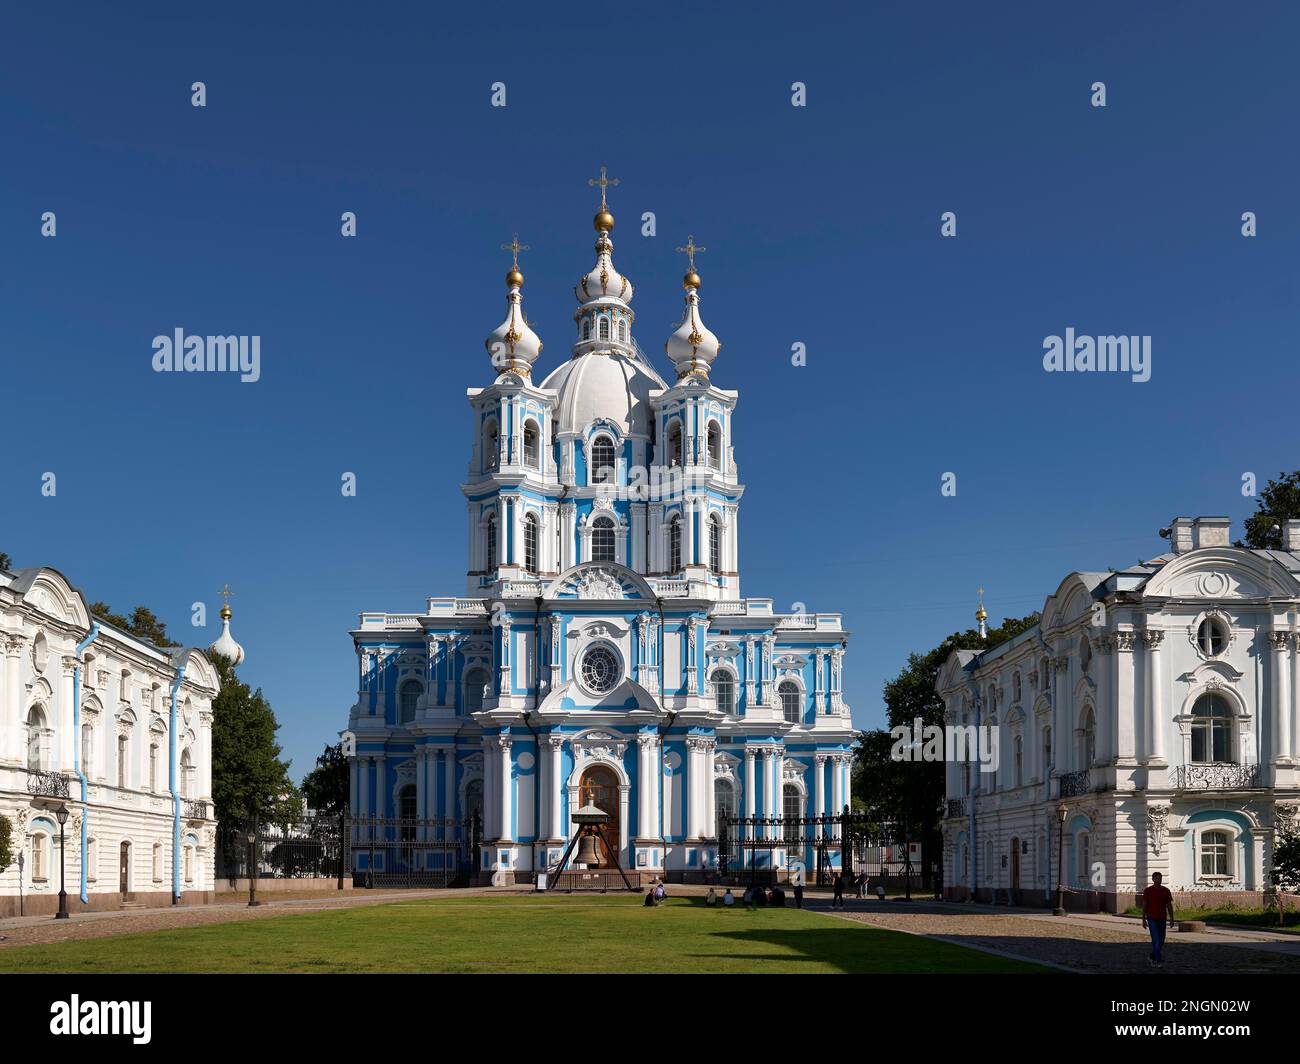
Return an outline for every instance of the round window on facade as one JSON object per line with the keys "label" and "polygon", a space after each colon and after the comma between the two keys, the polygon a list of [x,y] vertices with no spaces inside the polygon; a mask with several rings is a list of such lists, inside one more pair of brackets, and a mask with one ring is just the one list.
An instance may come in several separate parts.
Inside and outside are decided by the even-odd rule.
{"label": "round window on facade", "polygon": [[598,644],[588,649],[581,659],[580,672],[583,684],[589,691],[598,694],[607,693],[615,687],[620,678],[620,663],[616,654],[607,646]]}
{"label": "round window on facade", "polygon": [[1197,638],[1197,645],[1204,657],[1215,657],[1222,653],[1227,643],[1227,628],[1219,618],[1207,617],[1198,625]]}

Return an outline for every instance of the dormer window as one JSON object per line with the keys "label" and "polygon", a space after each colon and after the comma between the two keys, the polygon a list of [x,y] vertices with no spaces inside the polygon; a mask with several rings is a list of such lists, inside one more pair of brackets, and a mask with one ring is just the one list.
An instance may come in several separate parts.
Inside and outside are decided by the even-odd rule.
{"label": "dormer window", "polygon": [[581,339],[588,342],[591,338],[591,318],[583,318],[581,330]]}
{"label": "dormer window", "polygon": [[598,327],[598,338],[601,340],[610,340],[610,326],[609,319],[605,317],[600,317]]}
{"label": "dormer window", "polygon": [[626,320],[620,320],[618,327],[618,339],[623,342],[627,342],[628,336],[628,328]]}

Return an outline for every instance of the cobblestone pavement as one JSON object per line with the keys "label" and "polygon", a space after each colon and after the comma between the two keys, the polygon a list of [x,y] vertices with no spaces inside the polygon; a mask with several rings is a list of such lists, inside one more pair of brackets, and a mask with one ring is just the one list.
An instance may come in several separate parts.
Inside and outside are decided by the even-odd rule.
{"label": "cobblestone pavement", "polygon": [[[849,909],[833,911],[835,916],[889,929],[919,934],[950,942],[1063,966],[1073,971],[1088,973],[1215,974],[1300,974],[1300,951],[1286,943],[1277,944],[1217,933],[1191,934],[1172,932],[1166,940],[1164,968],[1153,973],[1148,961],[1150,943],[1140,924],[1116,918],[1056,918],[1043,914],[996,913],[970,908],[914,902],[851,902]],[[808,907],[831,914],[830,908],[816,903]]]}

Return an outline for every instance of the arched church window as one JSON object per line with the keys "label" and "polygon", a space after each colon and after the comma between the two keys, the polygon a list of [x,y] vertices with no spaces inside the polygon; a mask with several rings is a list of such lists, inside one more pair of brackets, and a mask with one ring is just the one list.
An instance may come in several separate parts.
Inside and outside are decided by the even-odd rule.
{"label": "arched church window", "polygon": [[33,706],[29,712],[27,722],[27,766],[29,770],[38,771],[43,770],[45,766],[45,718],[41,706]]}
{"label": "arched church window", "polygon": [[465,688],[465,708],[467,713],[477,712],[482,709],[489,680],[487,672],[483,669],[477,667],[472,669],[466,674],[464,682]]}
{"label": "arched church window", "polygon": [[1096,731],[1095,718],[1091,707],[1085,708],[1081,726],[1079,740],[1079,769],[1086,769],[1090,768],[1095,758],[1095,735]]}
{"label": "arched church window", "polygon": [[538,571],[538,546],[539,542],[538,525],[536,515],[529,513],[524,520],[524,564],[527,571],[534,573]]}
{"label": "arched church window", "polygon": [[1199,763],[1231,763],[1233,754],[1232,714],[1227,702],[1220,694],[1207,693],[1198,698],[1192,710],[1192,761]]}
{"label": "arched church window", "polygon": [[728,668],[718,667],[712,674],[712,684],[716,707],[718,711],[730,715],[734,715],[736,708],[736,685],[734,676]]}
{"label": "arched church window", "polygon": [[608,318],[601,316],[598,322],[598,338],[601,340],[608,340],[610,337],[610,324]]}
{"label": "arched church window", "polygon": [[399,693],[399,723],[405,724],[413,722],[415,716],[417,703],[422,690],[421,684],[417,680],[407,679],[401,686]]}
{"label": "arched church window", "polygon": [[589,482],[593,484],[604,483],[613,483],[615,476],[615,452],[613,442],[609,436],[603,434],[597,436],[592,440],[590,450],[591,460]]}
{"label": "arched church window", "polygon": [[582,321],[581,332],[581,339],[588,342],[591,338],[591,321],[590,317],[584,317]]}
{"label": "arched church window", "polygon": [[708,428],[707,437],[708,458],[710,467],[718,470],[722,469],[721,450],[721,430],[717,423],[711,421]]}
{"label": "arched church window", "polygon": [[717,778],[715,782],[715,810],[717,818],[717,835],[719,839],[724,838],[727,830],[727,820],[736,816],[738,805],[736,798],[735,789],[731,781],[724,778]]}
{"label": "arched church window", "polygon": [[494,514],[485,521],[485,570],[491,572],[497,568],[497,524]]}
{"label": "arched church window", "polygon": [[539,468],[539,434],[536,423],[529,419],[525,424],[523,435],[524,461],[526,465],[532,468]]}
{"label": "arched church window", "polygon": [[492,470],[497,468],[499,459],[499,444],[498,427],[495,420],[489,420],[484,428],[483,451],[483,469]]}
{"label": "arched church window", "polygon": [[194,778],[194,769],[193,758],[190,748],[186,747],[182,753],[180,761],[180,786],[182,798],[191,799],[195,797],[193,782]]}
{"label": "arched church window", "polygon": [[628,338],[628,329],[627,322],[625,319],[619,321],[618,332],[619,341],[626,342]]}
{"label": "arched church window", "polygon": [[680,515],[674,515],[670,522],[668,531],[669,559],[669,573],[676,573],[682,569],[682,524]]}
{"label": "arched church window", "polygon": [[593,522],[591,536],[591,555],[590,560],[596,562],[615,562],[615,532],[612,520],[606,517],[600,517]]}
{"label": "arched church window", "polygon": [[679,419],[674,418],[669,423],[667,435],[667,465],[672,466],[678,466],[682,464],[682,425]]}
{"label": "arched church window", "polygon": [[779,684],[777,691],[785,720],[792,723],[800,723],[802,715],[801,697],[798,685],[792,681],[787,680]]}
{"label": "arched church window", "polygon": [[800,834],[797,823],[803,815],[802,808],[802,796],[796,786],[787,783],[783,788],[783,814],[786,822],[784,834],[787,848],[798,846],[797,839]]}
{"label": "arched church window", "polygon": [[711,572],[718,575],[723,571],[722,562],[722,524],[717,515],[713,515],[709,521],[710,536],[709,543],[709,563]]}

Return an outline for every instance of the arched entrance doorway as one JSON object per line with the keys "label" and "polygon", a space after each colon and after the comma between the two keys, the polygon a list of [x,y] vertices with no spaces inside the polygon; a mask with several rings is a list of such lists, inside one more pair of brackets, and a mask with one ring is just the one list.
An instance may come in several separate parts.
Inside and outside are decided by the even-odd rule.
{"label": "arched entrance doorway", "polygon": [[611,768],[601,765],[594,765],[584,773],[579,789],[579,802],[581,806],[592,804],[608,815],[609,819],[600,827],[604,837],[613,853],[608,852],[602,845],[602,861],[598,867],[607,868],[615,867],[613,856],[619,852],[621,847],[620,828],[620,787],[618,778]]}

